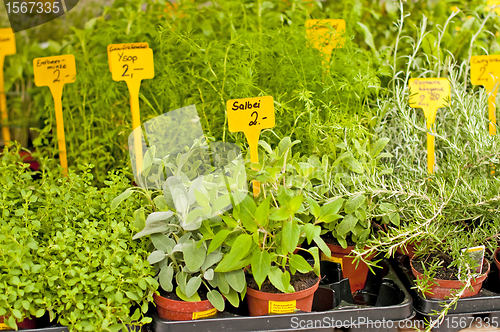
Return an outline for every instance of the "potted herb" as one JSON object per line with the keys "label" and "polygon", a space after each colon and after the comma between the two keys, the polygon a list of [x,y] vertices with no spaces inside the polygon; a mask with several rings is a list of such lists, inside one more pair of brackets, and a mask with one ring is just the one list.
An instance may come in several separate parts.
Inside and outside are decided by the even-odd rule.
{"label": "potted herb", "polygon": [[[242,267],[226,272],[213,270],[223,258],[226,252],[216,244],[219,239],[213,238],[213,232],[225,226],[218,214],[231,207],[231,199],[228,190],[237,195],[240,183],[246,185],[245,181],[238,180],[242,173],[237,170],[244,170],[243,161],[230,152],[223,156],[229,158],[229,166],[221,169],[214,169],[196,142],[187,152],[156,159],[157,164],[164,164],[169,175],[160,190],[137,188],[129,189],[116,199],[115,207],[133,191],[142,192],[151,203],[151,212],[146,218],[144,228],[134,236],[134,240],[150,235],[152,249],[147,261],[157,270],[156,278],[161,286],[160,294],[155,294],[154,298],[160,317],[172,320],[189,320],[209,317],[225,309],[225,298],[234,306],[238,307],[241,298],[245,295],[246,283]],[[141,176],[145,177],[150,169],[157,169],[148,162],[155,160],[156,146],[151,146],[146,153],[152,158],[146,158],[142,168]],[[144,215],[145,207],[136,210],[136,215]],[[220,155],[214,159],[221,161]]]}
{"label": "potted herb", "polygon": [[12,149],[5,147],[0,158],[0,171],[2,175],[0,179],[2,213],[0,217],[0,257],[3,262],[0,275],[0,287],[2,291],[0,297],[0,325],[1,329],[10,328],[35,328],[35,317],[41,317],[53,304],[52,294],[44,291],[48,288],[45,271],[47,264],[37,253],[40,243],[39,236],[42,226],[35,213],[41,206],[38,200],[39,194],[33,174],[29,169],[29,165],[22,163],[18,151],[20,146],[16,146]]}
{"label": "potted herb", "polygon": [[[268,163],[264,161],[261,169],[254,175],[254,179],[259,180],[262,191],[258,198],[248,195],[230,211],[222,215],[225,225],[214,233],[212,245],[228,251],[213,271],[226,273],[245,269],[248,286],[246,295],[250,315],[254,316],[272,313],[285,313],[297,310],[311,311],[313,295],[319,284],[320,279],[318,246],[329,256],[329,249],[319,236],[322,229],[302,219],[307,211],[304,197],[295,184],[304,183],[305,177],[287,177],[287,158],[291,156],[290,148],[298,142],[293,142],[287,137],[280,142],[275,153],[271,151],[273,160]],[[310,248],[299,246],[306,240]],[[311,258],[310,262],[305,258]]]}

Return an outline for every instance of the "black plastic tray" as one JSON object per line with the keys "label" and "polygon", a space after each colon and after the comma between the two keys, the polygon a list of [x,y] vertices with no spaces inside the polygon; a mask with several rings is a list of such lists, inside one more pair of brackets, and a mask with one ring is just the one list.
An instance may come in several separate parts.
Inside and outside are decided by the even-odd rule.
{"label": "black plastic tray", "polygon": [[330,262],[322,262],[321,270],[324,277],[320,286],[314,296],[313,311],[309,313],[301,312],[292,314],[272,315],[252,317],[248,316],[245,302],[242,303],[238,309],[232,308],[212,318],[192,321],[171,321],[162,319],[153,314],[153,321],[150,327],[154,332],[216,331],[268,331],[309,330],[323,328],[341,327],[345,328],[361,326],[371,321],[398,321],[412,318],[414,314],[411,297],[389,262],[385,261],[382,264],[383,269],[378,269],[375,275],[369,274],[365,288],[352,296],[348,279],[341,279],[341,272],[338,264]]}
{"label": "black plastic tray", "polygon": [[[460,299],[455,307],[449,310],[448,315],[460,315],[483,314],[496,312],[500,312],[500,281],[498,268],[492,263],[488,277],[483,284],[481,291],[475,296]],[[417,312],[426,316],[431,314],[435,311],[440,311],[445,300],[433,299],[429,297],[425,298],[416,289],[412,289],[415,285],[415,278],[411,271],[408,257],[404,256],[396,260],[397,267],[396,269],[401,279],[409,291],[413,298],[413,306]]]}

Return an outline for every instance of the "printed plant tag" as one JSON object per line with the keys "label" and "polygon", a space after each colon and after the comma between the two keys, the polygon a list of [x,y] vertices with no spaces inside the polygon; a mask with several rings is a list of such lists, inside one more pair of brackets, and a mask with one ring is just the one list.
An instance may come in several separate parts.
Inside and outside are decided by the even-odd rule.
{"label": "printed plant tag", "polygon": [[293,313],[297,310],[296,307],[296,300],[292,300],[294,301],[269,301],[269,305],[268,310],[269,314],[280,314]]}
{"label": "printed plant tag", "polygon": [[216,308],[212,308],[212,309],[204,311],[198,312],[193,312],[192,319],[194,320],[206,318],[214,316],[216,313],[217,315],[217,310]]}
{"label": "printed plant tag", "polygon": [[342,19],[324,19],[320,20],[316,19],[306,20],[305,24],[307,31],[307,36],[313,46],[321,52],[325,58],[329,59],[331,54],[334,49],[343,47],[344,39],[343,35],[346,29],[346,22]]}
{"label": "printed plant tag", "polygon": [[481,246],[473,247],[468,249],[466,248],[462,249],[462,253],[465,253],[469,255],[476,263],[476,273],[481,274],[482,274],[483,260],[484,260],[485,246],[483,245]]}

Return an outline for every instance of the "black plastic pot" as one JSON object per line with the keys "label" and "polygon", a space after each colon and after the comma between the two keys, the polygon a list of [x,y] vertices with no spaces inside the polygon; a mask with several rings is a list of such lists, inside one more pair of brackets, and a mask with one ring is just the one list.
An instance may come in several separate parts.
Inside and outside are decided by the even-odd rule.
{"label": "black plastic pot", "polygon": [[234,308],[226,308],[226,311],[212,318],[201,320],[179,322],[164,320],[153,314],[151,329],[156,332],[212,331],[252,331],[308,330],[312,329],[308,324],[317,324],[313,328],[356,327],[363,326],[370,321],[396,321],[408,319],[414,316],[411,297],[388,262],[384,261],[382,270],[376,270],[376,275],[369,275],[365,287],[352,295],[348,279],[342,279],[342,273],[339,264],[325,261],[321,267],[323,278],[322,283],[315,293],[312,312],[308,313],[302,312],[290,314],[249,317],[244,301],[238,309]]}

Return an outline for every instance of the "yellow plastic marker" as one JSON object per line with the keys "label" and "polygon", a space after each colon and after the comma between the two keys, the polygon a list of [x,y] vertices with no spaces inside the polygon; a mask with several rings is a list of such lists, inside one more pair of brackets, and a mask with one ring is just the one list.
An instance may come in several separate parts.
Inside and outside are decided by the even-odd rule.
{"label": "yellow plastic marker", "polygon": [[423,109],[426,120],[427,131],[428,171],[431,175],[434,171],[435,159],[435,138],[432,134],[435,130],[434,124],[438,108],[449,106],[450,92],[450,84],[447,78],[413,78],[409,80],[410,96],[410,107]]}
{"label": "yellow plastic marker", "polygon": [[51,92],[54,100],[56,119],[59,153],[61,167],[63,168],[63,173],[66,177],[68,167],[67,163],[66,148],[62,107],[62,93],[64,84],[76,82],[76,70],[75,59],[73,55],[62,55],[60,56],[56,56],[41,58],[35,58],[33,62],[35,81],[36,86],[49,86]]}
{"label": "yellow plastic marker", "polygon": [[496,6],[496,8],[494,8],[494,12],[495,11],[497,15],[500,15],[500,0],[488,0],[487,3],[487,7],[485,7],[485,11],[489,11],[493,9],[491,8],[494,6]]}
{"label": "yellow plastic marker", "polygon": [[324,19],[322,20],[312,19],[306,21],[305,25],[307,30],[307,38],[311,41],[312,45],[322,53],[325,63],[330,61],[330,56],[334,49],[343,47],[344,40],[343,35],[346,29],[346,22],[342,19]]}
{"label": "yellow plastic marker", "polygon": [[[227,108],[228,122],[229,132],[243,132],[245,135],[250,148],[250,157],[252,163],[258,163],[258,143],[261,130],[275,127],[274,101],[272,96],[259,97],[240,99],[228,100],[226,104]],[[260,182],[253,180],[253,193],[255,198],[260,192]]]}
{"label": "yellow plastic marker", "polygon": [[[133,130],[141,126],[139,103],[139,92],[142,79],[152,79],[154,76],[154,62],[152,49],[148,48],[134,48],[133,49],[132,45],[148,44],[144,43],[136,43],[131,45],[129,49],[116,50],[108,53],[108,59],[113,80],[118,81],[125,81],[128,87],[130,96],[130,104],[132,115],[132,126]],[[142,167],[142,160],[143,156],[141,131],[134,131],[134,146],[136,158],[136,170],[139,175]],[[108,45],[108,51],[110,50],[110,46],[125,45],[123,44]]]}
{"label": "yellow plastic marker", "polygon": [[126,50],[141,49],[145,49],[149,48],[149,46],[147,42],[141,42],[139,43],[119,44],[109,44],[107,48],[108,58],[109,69],[111,73],[112,71],[112,64],[110,54],[114,52]]}
{"label": "yellow plastic marker", "polygon": [[496,135],[496,97],[498,89],[500,73],[500,55],[485,55],[481,56],[471,56],[471,80],[473,84],[484,86],[489,96],[488,100],[489,116],[489,131],[490,135]]}
{"label": "yellow plastic marker", "polygon": [[6,102],[6,92],[4,86],[4,74],[3,70],[4,64],[4,59],[6,55],[12,55],[16,53],[15,35],[11,28],[0,29],[0,114],[2,122],[2,135],[5,146],[9,143],[11,139],[10,135],[10,131],[7,125],[8,117],[7,107]]}

